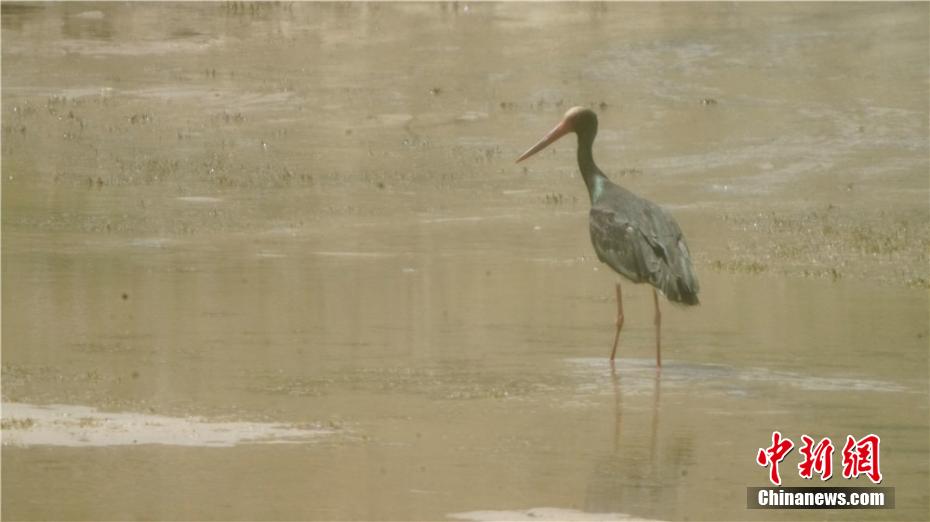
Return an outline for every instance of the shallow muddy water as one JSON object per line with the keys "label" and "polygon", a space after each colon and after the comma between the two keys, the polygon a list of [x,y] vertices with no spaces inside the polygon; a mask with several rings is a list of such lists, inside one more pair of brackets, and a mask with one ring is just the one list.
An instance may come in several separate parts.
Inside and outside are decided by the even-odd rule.
{"label": "shallow muddy water", "polygon": [[[921,519],[930,509],[928,373],[928,10],[927,4],[158,4],[2,4],[3,519],[13,519],[692,519]],[[587,235],[587,200],[569,139],[517,167],[512,162],[572,105],[590,105],[601,115],[595,157],[613,179],[671,209],[687,234],[702,286],[700,308],[663,306],[663,371],[655,372],[651,292],[644,286],[624,285],[626,321],[615,368],[606,361],[613,335],[615,275],[596,260]],[[768,481],[754,456],[776,429],[799,443],[801,434],[833,438],[839,456],[846,435],[880,434],[883,484],[897,488],[894,511],[747,511],[744,488]],[[812,485],[797,476],[797,449],[781,464],[786,485]],[[872,485],[835,477],[826,485]]]}

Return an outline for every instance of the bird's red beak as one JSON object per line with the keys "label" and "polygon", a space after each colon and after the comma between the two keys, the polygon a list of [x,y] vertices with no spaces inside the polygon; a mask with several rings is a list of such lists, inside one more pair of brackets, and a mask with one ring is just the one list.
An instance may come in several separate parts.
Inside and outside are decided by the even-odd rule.
{"label": "bird's red beak", "polygon": [[517,163],[535,154],[560,138],[574,130],[570,120],[564,119],[537,143],[519,157],[516,161]]}

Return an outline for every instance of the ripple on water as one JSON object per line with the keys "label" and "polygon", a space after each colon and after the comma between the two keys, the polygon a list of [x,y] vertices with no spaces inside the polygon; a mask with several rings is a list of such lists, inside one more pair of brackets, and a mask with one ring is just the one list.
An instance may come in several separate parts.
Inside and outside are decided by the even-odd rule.
{"label": "ripple on water", "polygon": [[[773,385],[786,386],[803,391],[897,393],[918,393],[918,391],[897,383],[865,378],[809,375],[794,372],[778,371],[762,368],[740,368],[718,364],[686,363],[668,361],[663,364],[660,376],[663,389],[685,388],[689,390],[701,389],[721,391],[732,396],[745,396],[757,387]],[[625,394],[652,393],[657,376],[654,359],[619,359],[612,375],[609,362],[602,358],[571,358],[564,361],[569,365],[571,374],[579,380],[579,391],[583,393],[605,393],[612,390],[612,382],[609,376],[614,375],[622,383]]]}
{"label": "ripple on water", "polygon": [[182,196],[175,198],[179,201],[190,203],[218,203],[223,200],[220,198],[205,196]]}
{"label": "ripple on water", "polygon": [[650,519],[646,519],[622,513],[592,513],[571,509],[543,507],[524,510],[484,510],[449,514],[448,516],[453,519],[480,522],[548,520],[556,521],[615,521],[638,522],[649,522]]}
{"label": "ripple on water", "polygon": [[139,238],[133,239],[128,242],[128,245],[133,247],[150,248],[163,248],[169,245],[172,241],[171,239],[162,237],[155,237],[151,238]]}
{"label": "ripple on water", "polygon": [[323,436],[333,434],[333,430],[312,426],[276,423],[244,422],[216,422],[198,417],[172,417],[131,412],[107,413],[88,406],[66,405],[36,405],[21,403],[2,403],[3,446],[31,446],[42,445],[79,447],[154,444],[178,446],[215,447],[230,447],[243,444],[306,443],[317,441]]}

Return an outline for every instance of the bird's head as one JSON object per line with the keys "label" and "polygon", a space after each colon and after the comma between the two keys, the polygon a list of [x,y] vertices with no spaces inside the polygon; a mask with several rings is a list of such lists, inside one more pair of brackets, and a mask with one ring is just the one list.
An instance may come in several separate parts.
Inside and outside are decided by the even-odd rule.
{"label": "bird's head", "polygon": [[569,109],[565,114],[560,122],[536,144],[524,153],[516,160],[518,163],[540,151],[563,136],[573,132],[581,136],[588,137],[592,140],[597,131],[597,116],[592,110],[582,107],[577,106]]}

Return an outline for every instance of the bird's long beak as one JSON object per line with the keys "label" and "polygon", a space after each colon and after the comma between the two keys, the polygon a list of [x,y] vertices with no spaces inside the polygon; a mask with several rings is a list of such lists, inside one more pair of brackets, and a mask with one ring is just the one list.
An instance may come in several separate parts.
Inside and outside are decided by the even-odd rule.
{"label": "bird's long beak", "polygon": [[517,163],[533,155],[543,149],[563,136],[573,131],[570,121],[563,119],[560,123],[547,134],[537,143],[519,157],[516,161]]}

